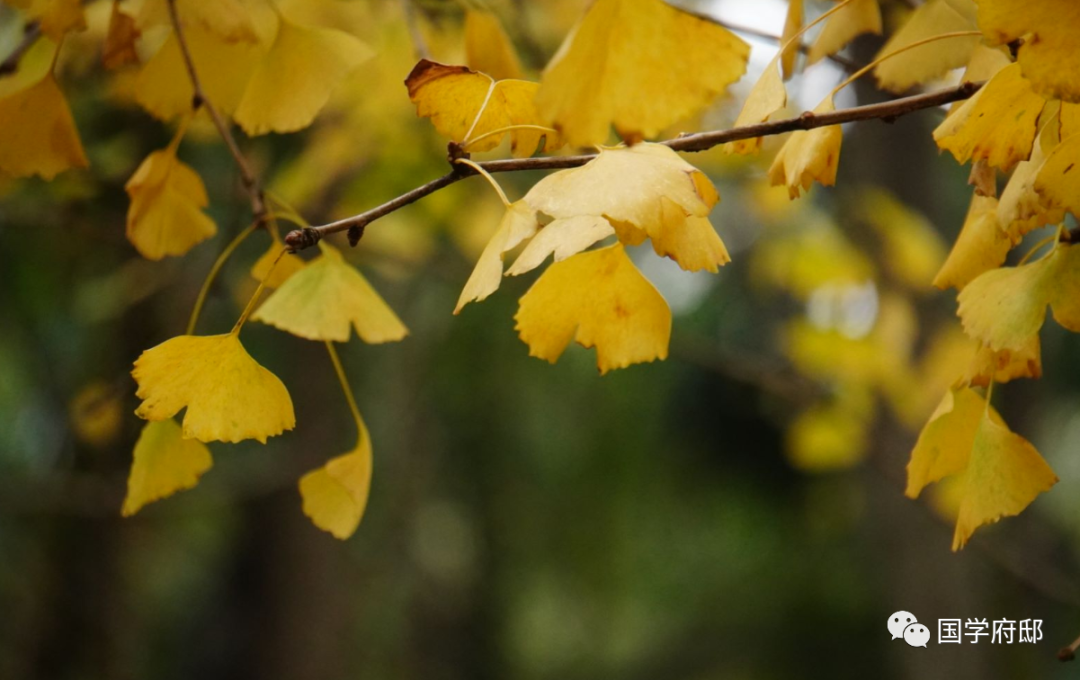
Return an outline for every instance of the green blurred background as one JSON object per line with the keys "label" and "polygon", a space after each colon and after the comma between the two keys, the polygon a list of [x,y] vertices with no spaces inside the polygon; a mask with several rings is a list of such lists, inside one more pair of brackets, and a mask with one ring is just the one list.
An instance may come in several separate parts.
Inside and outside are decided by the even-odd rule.
{"label": "green blurred background", "polygon": [[[966,550],[953,554],[949,498],[904,499],[904,465],[919,428],[943,391],[925,360],[942,333],[957,332],[954,295],[904,280],[924,262],[939,262],[967,210],[966,170],[938,153],[929,135],[942,111],[847,128],[837,190],[816,190],[797,204],[764,189],[766,161],[734,162],[718,151],[687,157],[708,171],[723,195],[711,218],[734,256],[719,275],[687,274],[639,247],[633,256],[673,305],[675,317],[670,359],[597,376],[594,352],[572,347],[554,367],[532,358],[512,327],[517,300],[536,276],[507,280],[498,294],[455,317],[450,313],[482,244],[498,222],[500,203],[480,180],[468,180],[372,225],[351,257],[411,329],[406,341],[376,347],[353,341],[339,350],[374,439],[375,469],[370,504],[358,533],[343,543],[314,528],[300,510],[297,478],[351,447],[356,437],[324,348],[252,322],[243,331],[249,352],[286,382],[296,406],[298,428],[266,444],[214,445],[215,466],[195,489],[151,505],[129,520],[119,515],[138,422],[130,364],[143,350],[182,332],[199,287],[218,253],[249,219],[231,160],[205,124],[183,143],[180,156],[206,180],[219,235],[182,258],[150,264],[124,239],[125,182],[147,152],[165,146],[172,133],[125,99],[123,76],[96,67],[92,29],[64,53],[62,81],[92,165],[56,179],[2,182],[0,211],[0,678],[85,679],[502,678],[1021,678],[1070,676],[1054,653],[1080,633],[1080,502],[1078,341],[1055,326],[1043,332],[1045,378],[995,389],[995,401],[1012,427],[1037,445],[1062,481],[1021,516],[978,531]],[[357,32],[379,52],[308,132],[241,142],[272,187],[314,223],[358,212],[445,172],[445,145],[414,112],[400,83],[415,61],[397,2],[355,2]],[[527,64],[538,70],[584,3],[567,1],[503,6]],[[270,241],[258,233],[240,248],[213,289],[198,329],[209,334],[230,327],[254,284],[247,271]],[[1043,619],[1040,643],[936,645],[938,618]],[[915,211],[925,245],[900,268],[892,224],[870,228],[865,208],[874,187]],[[427,1],[417,8],[432,51],[446,62],[460,57],[460,7]],[[776,44],[755,40],[750,73],[730,99],[682,129],[726,127]],[[738,2],[699,3],[698,9],[777,32],[786,4],[778,1],[748,10]],[[910,610],[935,633],[927,650],[891,640],[884,622],[896,610]],[[834,64],[795,79],[793,113],[812,106],[843,74]],[[791,329],[809,321],[829,361],[816,368],[791,347]],[[822,297],[866,328],[842,337],[813,311]],[[887,298],[901,305],[915,330],[882,330]],[[511,199],[521,196],[541,175],[500,176]],[[859,39],[848,56],[865,64],[881,44],[874,37]],[[4,50],[18,29],[12,11],[0,7]],[[840,106],[876,101],[883,95],[861,85]],[[836,290],[857,292],[855,310],[833,300]],[[849,363],[864,350],[876,358],[873,369]],[[905,379],[905,396],[898,399],[889,386]]]}

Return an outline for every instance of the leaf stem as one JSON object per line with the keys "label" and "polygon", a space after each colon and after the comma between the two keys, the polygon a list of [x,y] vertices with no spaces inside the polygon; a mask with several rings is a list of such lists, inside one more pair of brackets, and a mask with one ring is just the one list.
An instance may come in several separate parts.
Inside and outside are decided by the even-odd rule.
{"label": "leaf stem", "polygon": [[505,207],[509,208],[511,204],[503,190],[499,184],[490,173],[477,163],[468,159],[463,158],[459,158],[454,161],[472,168],[486,179],[497,193]]}
{"label": "leaf stem", "polygon": [[335,347],[332,341],[324,341],[345,397],[358,431],[358,447],[362,445],[369,436],[368,430],[359,410],[352,390]]}
{"label": "leaf stem", "polygon": [[511,131],[525,129],[529,129],[553,133],[559,132],[553,128],[538,125],[526,124],[508,125],[507,126],[490,131],[462,143],[462,147],[466,149],[484,139],[496,135]]}
{"label": "leaf stem", "polygon": [[255,230],[257,223],[253,222],[240,232],[239,232],[218,256],[203,283],[190,316],[185,335],[192,335],[195,330],[197,323],[209,291],[219,272],[224,264],[240,244]]}
{"label": "leaf stem", "polygon": [[981,31],[961,31],[941,34],[922,39],[896,49],[879,57],[856,71],[832,90],[826,99],[831,99],[841,90],[883,62],[910,50],[936,41],[955,38],[981,36]]}
{"label": "leaf stem", "polygon": [[268,269],[266,274],[260,282],[257,288],[230,333],[234,335],[239,333],[243,325],[253,311],[262,293],[274,270],[284,255],[289,252],[289,248],[283,247]]}

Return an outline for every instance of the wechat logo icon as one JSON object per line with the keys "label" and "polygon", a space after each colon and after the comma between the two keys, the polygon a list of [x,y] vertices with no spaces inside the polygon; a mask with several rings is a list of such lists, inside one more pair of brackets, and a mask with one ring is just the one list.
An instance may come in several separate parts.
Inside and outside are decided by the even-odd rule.
{"label": "wechat logo icon", "polygon": [[930,635],[928,628],[918,622],[914,615],[906,611],[897,611],[888,618],[887,627],[894,640],[901,638],[911,646],[926,648]]}

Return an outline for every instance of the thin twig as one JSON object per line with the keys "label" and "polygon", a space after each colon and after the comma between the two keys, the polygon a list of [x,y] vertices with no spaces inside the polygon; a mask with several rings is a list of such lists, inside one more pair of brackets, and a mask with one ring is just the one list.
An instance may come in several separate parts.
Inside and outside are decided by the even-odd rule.
{"label": "thin twig", "polygon": [[244,189],[249,194],[252,210],[256,221],[261,223],[267,213],[262,189],[259,182],[240,149],[225,120],[213,104],[206,96],[201,84],[182,27],[176,7],[176,0],[167,0],[170,18],[175,32],[188,75],[194,91],[193,108],[197,110],[200,106],[205,107],[234,160],[239,170]]}
{"label": "thin twig", "polygon": [[0,64],[0,77],[14,74],[18,69],[19,63],[22,57],[34,44],[41,35],[41,30],[39,22],[33,21],[25,26],[24,31],[23,38],[8,57],[3,60]]}
{"label": "thin twig", "polygon": [[[797,117],[728,129],[690,134],[662,142],[676,151],[691,152],[704,151],[725,143],[750,138],[776,135],[792,131],[807,130],[857,121],[876,119],[890,122],[903,115],[969,98],[981,88],[982,83],[964,83],[953,88],[820,114],[807,112]],[[474,169],[457,163],[451,172],[416,188],[368,211],[327,224],[293,231],[285,236],[285,243],[294,252],[313,246],[326,235],[363,227],[380,218],[465,178],[479,174]],[[550,170],[580,167],[595,158],[596,154],[497,160],[478,163],[486,172],[493,173],[533,170]]]}

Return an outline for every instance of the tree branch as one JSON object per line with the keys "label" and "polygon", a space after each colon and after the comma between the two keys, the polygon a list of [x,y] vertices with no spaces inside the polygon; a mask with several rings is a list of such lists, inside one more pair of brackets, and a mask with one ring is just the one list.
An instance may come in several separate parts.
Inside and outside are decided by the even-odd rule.
{"label": "tree branch", "polygon": [[[696,152],[707,150],[728,142],[758,137],[770,136],[798,130],[807,130],[857,121],[876,119],[891,123],[899,116],[969,98],[981,88],[982,83],[964,83],[948,89],[820,114],[806,113],[793,118],[722,130],[683,135],[662,143],[677,151]],[[478,174],[475,170],[461,164],[456,164],[451,172],[416,188],[368,211],[324,225],[291,231],[285,238],[285,243],[294,252],[313,246],[326,235],[349,230],[357,234],[370,223],[384,216],[463,179]],[[596,154],[497,160],[478,163],[486,172],[497,173],[530,170],[550,170],[580,167],[595,158]]]}
{"label": "tree branch", "polygon": [[176,7],[176,0],[167,0],[169,13],[186,69],[194,91],[193,108],[205,107],[220,135],[224,141],[239,170],[244,189],[249,194],[252,210],[256,221],[261,223],[267,214],[263,192],[258,180],[241,151],[225,120],[213,104],[206,96],[201,84],[182,27]]}
{"label": "tree branch", "polygon": [[23,38],[8,57],[3,60],[0,64],[0,77],[6,76],[16,73],[22,56],[29,50],[40,36],[41,31],[39,22],[33,21],[25,26],[24,31]]}

